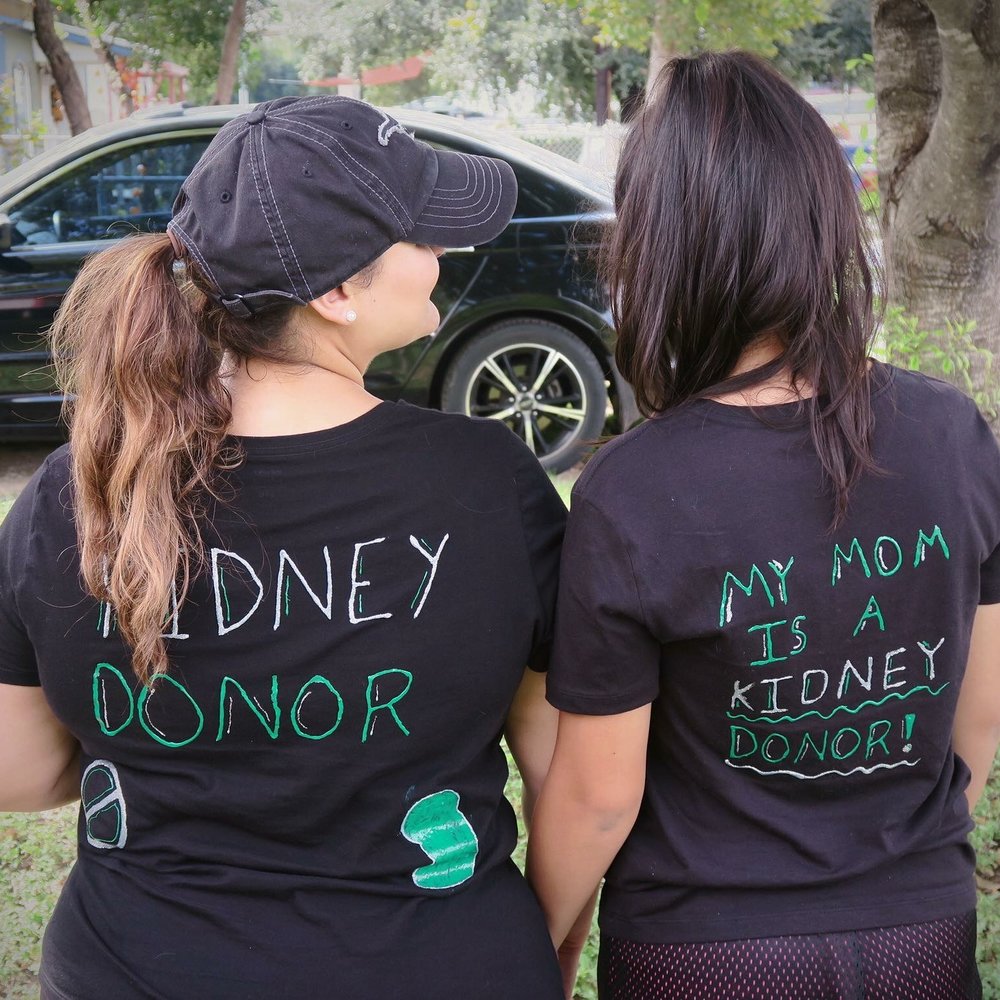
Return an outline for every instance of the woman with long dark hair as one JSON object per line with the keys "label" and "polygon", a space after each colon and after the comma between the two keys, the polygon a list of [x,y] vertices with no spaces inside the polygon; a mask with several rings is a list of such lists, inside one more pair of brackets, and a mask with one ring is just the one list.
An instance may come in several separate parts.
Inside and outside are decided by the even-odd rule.
{"label": "woman with long dark hair", "polygon": [[1000,459],[991,431],[971,401],[946,384],[873,361],[873,276],[865,225],[842,151],[823,120],[783,78],[756,57],[729,52],[673,60],[624,143],[616,185],[617,222],[603,254],[619,335],[617,360],[649,420],[601,449],[576,484],[565,546],[549,700],[562,711],[554,760],[536,812],[528,865],[554,937],[571,967],[592,893],[602,876],[600,988],[603,1000],[666,998],[890,998],[928,1000],[977,997],[974,858],[967,839],[970,809],[983,789],[1000,732]]}
{"label": "woman with long dark hair", "polygon": [[533,455],[501,425],[378,400],[364,388],[363,373],[376,355],[431,333],[440,320],[431,299],[441,248],[488,242],[505,228],[517,197],[513,171],[501,160],[433,150],[376,108],[344,97],[270,101],[224,126],[182,187],[166,235],[137,235],[87,261],[58,314],[52,338],[63,385],[72,393],[69,445],[54,452],[16,502],[0,534],[0,809],[40,809],[81,796],[78,857],[46,932],[40,975],[43,997],[89,1000],[276,998],[558,997],[559,975],[536,900],[511,861],[517,822],[502,793],[508,770],[499,739],[505,731],[531,797],[549,761],[556,715],[542,697],[564,507]]}

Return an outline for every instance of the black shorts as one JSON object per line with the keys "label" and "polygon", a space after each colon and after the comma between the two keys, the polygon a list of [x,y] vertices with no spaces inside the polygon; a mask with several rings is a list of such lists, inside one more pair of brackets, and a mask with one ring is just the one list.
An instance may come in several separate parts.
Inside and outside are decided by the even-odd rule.
{"label": "black shorts", "polygon": [[855,932],[787,936],[704,943],[648,944],[602,935],[598,971],[600,1000],[815,1000],[981,1000],[982,989],[975,960],[976,938],[975,911],[960,917]]}

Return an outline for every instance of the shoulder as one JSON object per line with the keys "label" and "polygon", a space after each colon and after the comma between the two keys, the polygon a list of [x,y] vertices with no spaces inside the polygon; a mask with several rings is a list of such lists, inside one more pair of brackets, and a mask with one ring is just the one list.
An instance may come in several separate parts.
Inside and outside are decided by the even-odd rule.
{"label": "shoulder", "polygon": [[[687,464],[682,455],[690,445],[690,439],[683,432],[692,417],[687,409],[677,409],[651,418],[602,444],[588,461],[573,490],[573,499],[583,498],[597,507],[613,507],[617,497],[642,491],[643,484],[648,484],[652,478],[662,483],[676,463]],[[651,477],[653,468],[657,474]]]}
{"label": "shoulder", "polygon": [[438,440],[448,440],[456,444],[474,448],[485,447],[502,449],[510,444],[508,439],[518,440],[501,421],[442,411],[404,403],[397,404],[399,415],[411,429],[419,430],[429,437]]}
{"label": "shoulder", "polygon": [[895,414],[917,426],[922,434],[929,436],[931,431],[938,444],[951,449],[973,437],[992,436],[987,423],[974,400],[952,384],[923,373],[882,365],[882,369],[886,377],[884,396]]}
{"label": "shoulder", "polygon": [[39,543],[63,547],[72,543],[71,535],[74,531],[72,508],[70,497],[70,471],[68,446],[62,446],[47,457],[18,496],[0,526],[0,573],[7,580],[23,577]]}
{"label": "shoulder", "polygon": [[969,414],[977,412],[976,404],[970,397],[953,385],[941,379],[920,372],[899,368],[893,365],[883,364],[879,366],[887,394],[898,407],[909,406],[915,407],[928,406],[938,410]]}
{"label": "shoulder", "polygon": [[8,520],[26,527],[37,516],[44,515],[49,516],[58,515],[65,519],[72,520],[72,512],[69,491],[71,477],[69,445],[63,445],[49,454],[18,496],[8,516]]}
{"label": "shoulder", "polygon": [[439,485],[476,509],[493,509],[504,504],[504,497],[526,496],[539,491],[554,491],[549,478],[534,454],[521,439],[500,421],[403,405],[399,409],[409,428],[408,438],[413,442],[429,468],[433,469]]}
{"label": "shoulder", "polygon": [[541,468],[535,456],[522,440],[501,421],[433,410],[402,403],[400,410],[410,428],[432,449],[453,464],[461,463],[465,468],[495,467],[499,463],[502,467],[512,469],[526,466],[533,471],[541,472]]}

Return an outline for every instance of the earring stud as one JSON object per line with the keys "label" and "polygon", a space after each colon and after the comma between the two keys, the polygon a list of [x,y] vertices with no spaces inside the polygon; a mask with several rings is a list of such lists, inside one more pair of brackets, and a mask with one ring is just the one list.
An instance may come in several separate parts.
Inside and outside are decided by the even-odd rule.
{"label": "earring stud", "polygon": [[348,310],[345,314],[345,319],[349,322],[353,322],[357,319],[357,315],[356,311],[352,310]]}

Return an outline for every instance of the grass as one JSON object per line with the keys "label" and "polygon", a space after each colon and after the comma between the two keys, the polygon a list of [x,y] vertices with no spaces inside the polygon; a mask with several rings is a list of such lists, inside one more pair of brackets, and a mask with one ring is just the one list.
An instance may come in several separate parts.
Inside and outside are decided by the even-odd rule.
{"label": "grass", "polygon": [[8,1000],[25,1000],[38,997],[37,972],[42,932],[76,853],[75,825],[76,806],[66,806],[60,809],[38,814],[0,814],[0,929],[0,995]]}
{"label": "grass", "polygon": [[[69,806],[41,814],[0,813],[0,996],[7,1000],[27,1000],[38,996],[37,974],[42,932],[75,855],[76,806]],[[1000,768],[996,765],[975,815],[976,827],[971,838],[978,854],[979,918],[978,956],[984,989],[984,1000],[1000,1000]],[[579,1000],[596,1000],[597,933],[594,929],[582,959],[575,997]],[[567,504],[574,477],[570,473],[552,478]],[[513,767],[507,790],[511,802],[520,802],[520,782]],[[524,825],[514,859],[524,868]],[[7,514],[14,497],[0,497],[0,521]]]}

